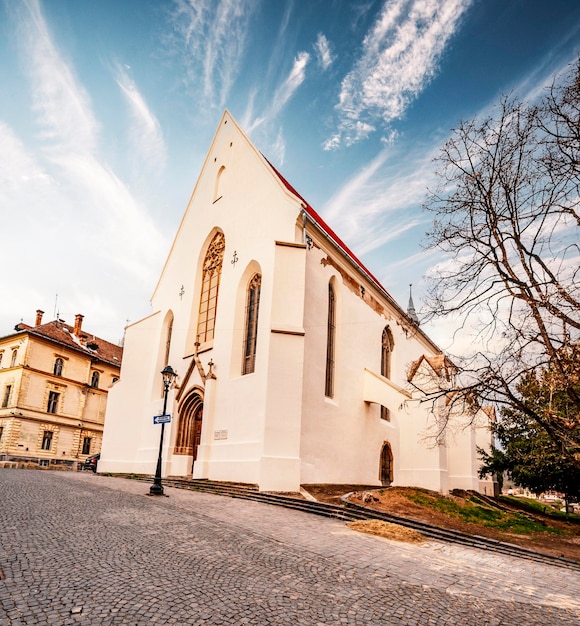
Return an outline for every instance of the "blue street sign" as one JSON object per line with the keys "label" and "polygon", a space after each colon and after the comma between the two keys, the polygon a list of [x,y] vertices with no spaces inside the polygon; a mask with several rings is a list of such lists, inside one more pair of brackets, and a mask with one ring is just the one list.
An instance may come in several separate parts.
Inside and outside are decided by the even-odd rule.
{"label": "blue street sign", "polygon": [[167,423],[171,422],[171,415],[167,414],[163,415],[157,415],[153,417],[153,420],[154,424],[160,424]]}

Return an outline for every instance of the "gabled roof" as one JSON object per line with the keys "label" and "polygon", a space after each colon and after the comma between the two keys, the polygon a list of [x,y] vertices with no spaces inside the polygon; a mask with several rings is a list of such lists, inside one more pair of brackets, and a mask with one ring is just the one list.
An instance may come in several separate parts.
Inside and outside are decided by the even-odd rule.
{"label": "gabled roof", "polygon": [[434,372],[440,377],[444,377],[448,380],[451,380],[451,375],[457,372],[457,368],[447,356],[443,354],[439,354],[434,356],[429,356],[423,355],[417,360],[412,363],[408,376],[408,380],[412,381],[422,363],[425,361]]}
{"label": "gabled roof", "polygon": [[33,337],[37,337],[42,338],[82,353],[93,359],[105,362],[120,367],[123,353],[123,348],[84,331],[78,338],[74,333],[74,328],[59,319],[33,327],[22,323],[18,324],[14,329],[18,332],[23,332]]}

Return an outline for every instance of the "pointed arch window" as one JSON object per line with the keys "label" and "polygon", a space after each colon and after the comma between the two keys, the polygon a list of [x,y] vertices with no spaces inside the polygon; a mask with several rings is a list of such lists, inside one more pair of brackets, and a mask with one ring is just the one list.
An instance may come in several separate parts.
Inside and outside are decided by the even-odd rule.
{"label": "pointed arch window", "polygon": [[381,450],[380,461],[380,474],[379,478],[383,486],[389,486],[393,481],[394,472],[393,471],[393,455],[391,447],[389,443],[385,442]]}
{"label": "pointed arch window", "polygon": [[242,372],[243,375],[251,373],[255,371],[255,365],[257,342],[257,334],[259,306],[261,283],[261,274],[255,274],[250,281],[248,286],[246,304],[246,319],[244,333],[243,357]]}
{"label": "pointed arch window", "polygon": [[328,306],[327,329],[327,347],[326,364],[325,387],[325,396],[332,398],[334,395],[334,381],[335,359],[336,311],[336,299],[333,285],[329,282],[328,291]]}
{"label": "pointed arch window", "polygon": [[64,363],[62,357],[61,359],[60,357],[55,360],[53,372],[55,376],[62,376],[63,366]]}
{"label": "pointed arch window", "polygon": [[16,349],[15,348],[12,352],[11,363],[11,367],[15,367],[18,353],[18,350]]}
{"label": "pointed arch window", "polygon": [[213,340],[214,336],[216,314],[217,312],[218,294],[225,247],[225,238],[222,232],[218,232],[212,240],[205,257],[203,265],[202,283],[197,331],[197,339],[201,344]]}
{"label": "pointed arch window", "polygon": [[95,371],[92,372],[91,381],[91,387],[94,388],[98,388],[99,384],[99,372]]}
{"label": "pointed arch window", "polygon": [[[391,363],[392,353],[394,346],[394,341],[391,329],[387,326],[383,331],[382,335],[381,358],[381,375],[388,379],[391,379]],[[388,408],[381,406],[381,419],[390,420],[390,412]]]}

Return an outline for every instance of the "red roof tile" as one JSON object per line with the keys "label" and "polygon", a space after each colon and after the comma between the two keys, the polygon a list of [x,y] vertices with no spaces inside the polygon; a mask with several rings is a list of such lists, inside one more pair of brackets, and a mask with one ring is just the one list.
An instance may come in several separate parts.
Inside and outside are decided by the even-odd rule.
{"label": "red roof tile", "polygon": [[123,348],[91,334],[83,330],[80,338],[75,336],[73,327],[60,320],[55,320],[50,322],[33,327],[27,325],[22,323],[16,326],[15,330],[51,340],[65,346],[85,353],[92,358],[107,362],[120,367],[123,353]]}

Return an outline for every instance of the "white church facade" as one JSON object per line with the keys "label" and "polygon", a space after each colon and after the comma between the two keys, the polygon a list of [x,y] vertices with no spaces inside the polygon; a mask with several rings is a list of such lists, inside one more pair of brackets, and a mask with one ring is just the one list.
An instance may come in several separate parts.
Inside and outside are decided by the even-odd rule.
{"label": "white church facade", "polygon": [[120,380],[109,393],[99,472],[154,474],[161,430],[152,417],[162,412],[164,390],[160,373],[168,363],[179,373],[167,399],[172,421],[165,426],[162,475],[257,484],[264,491],[297,491],[302,484],[321,483],[418,486],[443,492],[456,488],[492,491],[492,484],[479,482],[476,446],[489,447],[490,431],[485,427],[450,428],[435,438],[439,416],[412,383],[415,377],[427,376],[445,385],[453,368],[439,349],[395,301],[331,229],[252,144],[228,112],[224,113],[152,297],[153,314],[127,327]]}

